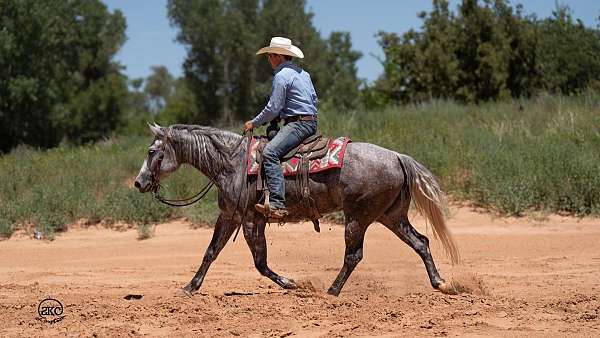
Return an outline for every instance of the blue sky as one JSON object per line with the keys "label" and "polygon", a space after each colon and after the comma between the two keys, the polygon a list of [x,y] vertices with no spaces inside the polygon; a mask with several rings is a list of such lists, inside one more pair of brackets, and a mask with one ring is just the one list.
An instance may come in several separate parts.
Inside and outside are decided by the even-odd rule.
{"label": "blue sky", "polygon": [[[307,0],[307,7],[314,13],[313,24],[324,38],[332,31],[339,30],[351,32],[354,49],[361,51],[364,55],[357,63],[359,77],[372,81],[381,74],[382,68],[377,58],[383,55],[374,35],[380,30],[401,33],[413,28],[418,29],[422,23],[416,16],[419,11],[430,11],[432,1],[424,0]],[[174,76],[180,76],[182,72],[181,66],[186,54],[185,48],[174,41],[177,33],[176,29],[171,27],[166,16],[166,0],[104,0],[110,10],[119,9],[123,12],[127,20],[127,41],[116,57],[126,68],[125,72],[130,78],[145,77],[149,75],[151,65],[165,65]],[[572,0],[560,2],[570,6],[576,18],[582,19],[586,25],[596,27],[600,13],[600,0]],[[522,3],[527,13],[534,13],[539,17],[549,17],[555,7],[555,0],[525,0],[512,3]],[[451,8],[455,10],[458,0],[451,0]]]}

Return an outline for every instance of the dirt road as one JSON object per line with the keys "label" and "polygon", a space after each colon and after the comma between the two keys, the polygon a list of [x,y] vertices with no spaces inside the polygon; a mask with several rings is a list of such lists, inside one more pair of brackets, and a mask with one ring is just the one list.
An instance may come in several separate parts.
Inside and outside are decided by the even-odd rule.
{"label": "dirt road", "polygon": [[[117,231],[100,228],[72,229],[51,242],[34,240],[24,234],[0,242],[0,308],[3,317],[0,336],[218,336],[492,336],[505,337],[600,336],[600,220],[567,218],[554,216],[542,221],[527,219],[497,219],[462,208],[453,208],[449,224],[461,249],[462,265],[451,267],[439,243],[433,241],[432,250],[442,276],[457,281],[466,288],[465,292],[455,296],[443,295],[430,287],[422,262],[412,250],[381,225],[373,224],[367,233],[363,258],[338,298],[325,294],[342,264],[344,248],[342,226],[324,225],[320,234],[315,233],[310,224],[271,225],[267,230],[270,266],[277,272],[294,279],[303,286],[297,291],[284,291],[257,273],[243,238],[228,244],[210,270],[200,292],[192,298],[183,298],[177,290],[189,281],[197,269],[212,233],[211,229],[191,229],[187,223],[179,222],[157,225],[154,238],[138,242],[136,230]],[[63,303],[63,319],[51,324],[38,319],[38,303],[49,295]],[[422,234],[426,232],[421,218],[412,218]],[[123,299],[129,294],[142,295],[143,299]]]}

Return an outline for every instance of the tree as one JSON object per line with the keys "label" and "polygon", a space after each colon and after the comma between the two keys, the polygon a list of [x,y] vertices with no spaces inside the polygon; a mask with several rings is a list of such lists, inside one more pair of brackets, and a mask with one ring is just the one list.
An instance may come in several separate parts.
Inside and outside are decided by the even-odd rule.
{"label": "tree", "polygon": [[240,112],[247,108],[247,101],[253,97],[252,83],[253,83],[255,59],[251,47],[256,45],[256,37],[253,33],[257,17],[258,1],[230,0],[224,1],[214,0],[187,1],[183,0],[169,0],[168,5],[168,14],[172,23],[180,28],[177,40],[188,47],[188,53],[183,67],[186,80],[196,96],[196,106],[203,113],[197,123],[211,123],[220,118],[229,122],[235,118],[234,111]]}
{"label": "tree", "polygon": [[149,104],[148,96],[143,90],[145,79],[143,78],[129,79],[129,89],[125,104],[122,121],[117,131],[120,134],[130,135],[131,134],[142,134],[147,132],[147,122],[152,121],[154,116],[151,114]]}
{"label": "tree", "polygon": [[421,33],[411,29],[400,37],[394,33],[379,32],[379,42],[385,52],[384,69],[384,76],[375,83],[375,87],[386,97],[393,102],[421,101],[435,97],[451,97],[455,95],[458,86],[459,68],[460,64],[456,52],[458,30],[455,16],[448,10],[448,1],[433,1],[433,8],[431,13],[420,12],[418,16],[424,21]]}
{"label": "tree", "polygon": [[538,58],[537,54],[538,36],[536,24],[536,17],[533,15],[525,16],[523,6],[518,4],[514,11],[511,7],[503,3],[497,3],[496,8],[500,24],[505,30],[510,50],[510,54],[508,64],[508,74],[506,80],[506,87],[510,90],[512,97],[527,97],[533,95],[540,87],[540,79],[537,67]]}
{"label": "tree", "polygon": [[325,54],[326,60],[326,65],[329,66],[327,82],[323,86],[327,91],[321,94],[325,97],[324,104],[325,108],[329,107],[337,109],[352,109],[357,107],[360,102],[359,87],[361,83],[357,76],[357,72],[356,61],[360,58],[362,54],[352,49],[351,37],[349,32],[332,32],[327,42]]}
{"label": "tree", "polygon": [[396,33],[379,32],[379,42],[385,52],[384,75],[376,81],[373,91],[391,102],[405,102],[426,100],[432,98],[451,98],[468,102],[476,102],[532,95],[541,90],[571,94],[585,89],[600,78],[600,32],[596,29],[586,28],[580,21],[574,22],[568,7],[559,6],[552,17],[541,21],[532,15],[526,16],[522,6],[511,7],[507,0],[463,0],[454,14],[448,10],[448,0],[434,0],[432,12],[418,15],[424,21],[421,31],[410,30],[399,37]]}
{"label": "tree", "polygon": [[179,123],[193,123],[202,119],[202,115],[196,105],[196,97],[192,91],[188,86],[188,82],[183,78],[175,80],[174,92],[170,97],[163,112],[157,116],[157,120],[163,125]]}
{"label": "tree", "polygon": [[126,91],[125,79],[120,73],[120,66],[111,60],[125,40],[125,19],[119,11],[110,14],[105,5],[97,0],[64,1],[52,0],[5,0],[0,7],[0,89],[0,151],[6,151],[21,142],[40,147],[54,146],[63,139],[76,142],[84,142],[100,138],[115,128],[119,122]]}
{"label": "tree", "polygon": [[[345,107],[355,106],[358,93],[355,62],[361,55],[351,49],[350,35],[346,33],[336,33],[328,40],[323,40],[312,24],[312,13],[305,11],[305,0],[168,0],[168,12],[171,23],[179,29],[178,40],[188,48],[188,54],[184,63],[184,75],[187,88],[196,96],[194,109],[199,114],[185,120],[189,122],[212,124],[219,120],[229,123],[235,120],[247,119],[256,114],[267,102],[271,89],[272,71],[265,59],[255,56],[255,51],[269,42],[272,36],[286,36],[304,51],[307,59],[295,61],[310,73],[320,99],[334,98],[339,103],[343,101]],[[331,62],[342,62],[333,66]]]}
{"label": "tree", "polygon": [[568,94],[578,93],[587,88],[590,83],[600,80],[600,30],[588,28],[579,20],[574,20],[570,9],[566,6],[557,5],[552,17],[543,20],[538,23],[539,35],[539,43],[537,51],[538,60],[537,67],[538,71],[541,76],[541,86],[546,90]]}
{"label": "tree", "polygon": [[[459,99],[466,101],[475,102],[509,97],[510,93],[505,83],[508,77],[508,65],[510,57],[510,48],[508,38],[503,26],[498,24],[497,13],[491,5],[492,0],[484,0],[484,6],[479,6],[478,0],[464,0],[459,7],[459,14],[456,21],[458,32],[456,52],[459,63],[459,82],[456,94]],[[496,8],[504,5],[503,0],[496,0]]]}
{"label": "tree", "polygon": [[164,109],[168,101],[174,90],[174,79],[165,66],[151,66],[152,72],[146,80],[144,91],[148,98],[148,106],[153,114],[156,115]]}

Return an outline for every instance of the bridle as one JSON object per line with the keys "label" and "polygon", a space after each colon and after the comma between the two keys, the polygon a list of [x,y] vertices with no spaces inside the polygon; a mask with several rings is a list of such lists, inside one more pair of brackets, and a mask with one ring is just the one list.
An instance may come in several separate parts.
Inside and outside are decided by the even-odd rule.
{"label": "bridle", "polygon": [[[159,174],[163,158],[164,158],[164,150],[160,150],[161,152],[155,165],[150,168],[151,176],[151,181],[150,188],[155,199],[164,204],[177,207],[182,207],[191,205],[201,200],[210,190],[215,184],[213,178],[209,178],[209,182],[195,195],[184,199],[168,199],[160,195],[160,190],[161,186],[159,182]],[[236,206],[234,210],[237,210],[240,205],[240,201],[242,197],[242,191],[246,189],[246,195],[242,217],[236,231],[233,241],[235,241],[246,216],[249,199],[247,172],[248,161],[245,157],[242,162],[242,185],[236,202]],[[247,155],[251,148],[252,131],[247,131],[245,129],[240,140],[232,150],[232,155],[236,153],[243,142],[245,137],[247,141]],[[231,215],[229,222],[231,223],[235,215],[235,211]]]}
{"label": "bridle", "polygon": [[[170,199],[166,198],[160,194],[160,190],[161,186],[159,180],[159,174],[163,158],[164,158],[164,150],[159,150],[161,151],[155,165],[150,169],[151,175],[151,180],[150,189],[152,192],[155,199],[164,204],[176,207],[182,207],[191,205],[199,201],[206,196],[215,183],[213,178],[209,178],[209,182],[196,194],[190,197],[182,199]],[[233,149],[234,154],[236,152],[242,143],[246,135],[246,131],[244,131],[243,136]],[[246,177],[247,164],[247,160],[243,159],[243,169],[242,173],[243,177]],[[236,211],[241,198],[241,192],[243,188],[240,189],[240,194],[236,203]],[[250,139],[252,134],[248,133],[248,151],[250,148]],[[244,208],[244,216],[245,216],[248,200],[246,197],[246,205]],[[245,179],[243,183],[247,183]]]}
{"label": "bridle", "polygon": [[155,165],[150,168],[151,176],[151,180],[150,189],[155,199],[164,204],[176,207],[182,207],[191,205],[197,202],[203,198],[210,190],[214,184],[214,180],[209,178],[209,182],[196,194],[190,197],[182,199],[170,199],[163,197],[160,193],[160,189],[161,187],[159,179],[159,174],[161,166],[164,156],[164,150],[159,150],[161,151]]}

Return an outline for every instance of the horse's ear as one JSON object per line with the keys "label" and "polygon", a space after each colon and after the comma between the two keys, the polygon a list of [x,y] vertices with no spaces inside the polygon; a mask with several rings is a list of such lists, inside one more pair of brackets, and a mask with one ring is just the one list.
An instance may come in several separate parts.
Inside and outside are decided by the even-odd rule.
{"label": "horse's ear", "polygon": [[165,134],[164,129],[158,125],[156,123],[152,125],[153,124],[148,123],[148,125],[151,131],[154,135],[162,138]]}

